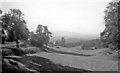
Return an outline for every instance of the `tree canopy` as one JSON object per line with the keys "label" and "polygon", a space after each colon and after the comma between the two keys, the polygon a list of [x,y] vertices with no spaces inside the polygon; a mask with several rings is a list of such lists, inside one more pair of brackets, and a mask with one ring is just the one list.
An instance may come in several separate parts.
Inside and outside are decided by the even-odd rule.
{"label": "tree canopy", "polygon": [[31,33],[31,38],[30,42],[31,40],[31,45],[39,47],[41,47],[45,45],[49,45],[48,44],[50,40],[51,34],[53,34],[49,31],[47,26],[44,26],[40,24],[37,26],[36,33],[32,32]]}
{"label": "tree canopy", "polygon": [[117,27],[120,25],[118,21],[119,16],[118,18],[119,11],[118,13],[118,11],[120,8],[119,7],[119,3],[118,5],[119,1],[114,1],[110,2],[106,8],[105,13],[104,19],[105,23],[105,27],[104,31],[100,34],[101,36],[101,40],[105,42],[109,45],[111,46],[111,45],[115,47],[111,47],[109,48],[116,49],[117,49],[118,41],[119,40],[118,36],[120,32],[119,28]]}
{"label": "tree canopy", "polygon": [[24,18],[24,14],[18,9],[10,9],[10,11],[9,12],[4,14],[3,16],[2,14],[2,28],[7,30],[9,33],[8,32],[9,36],[9,37],[7,41],[16,41],[17,43],[17,47],[19,47],[18,44],[18,40],[27,40],[28,39],[29,31],[26,25],[26,22]]}

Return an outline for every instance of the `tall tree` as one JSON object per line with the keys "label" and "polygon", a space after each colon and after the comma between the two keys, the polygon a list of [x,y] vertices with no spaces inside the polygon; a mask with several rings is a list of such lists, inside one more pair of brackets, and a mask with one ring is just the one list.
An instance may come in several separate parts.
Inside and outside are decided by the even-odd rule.
{"label": "tall tree", "polygon": [[39,24],[37,28],[36,33],[39,38],[39,42],[40,40],[42,44],[47,45],[48,44],[52,33],[49,31],[47,26],[42,26],[44,25]]}
{"label": "tall tree", "polygon": [[[0,8],[0,40],[2,40],[2,22],[1,18],[2,10]],[[0,42],[1,45],[3,43],[1,42]]]}
{"label": "tall tree", "polygon": [[27,40],[28,38],[29,31],[26,25],[26,21],[25,21],[23,16],[25,15],[18,9],[10,9],[10,11],[9,12],[4,14],[2,17],[2,26],[3,28],[7,28],[7,29],[9,32],[9,37],[8,41],[16,41],[16,45],[18,49],[19,47],[19,40]]}
{"label": "tall tree", "polygon": [[[31,44],[34,46],[41,47],[45,45],[49,45],[48,44],[50,40],[51,34],[53,34],[49,31],[47,26],[44,26],[40,24],[37,26],[36,33],[37,34],[33,33],[30,34],[32,34],[31,39]],[[36,43],[36,44],[35,45],[35,43]]]}
{"label": "tall tree", "polygon": [[50,40],[50,37],[52,37],[52,33],[49,31],[47,26],[43,26],[44,30],[43,35],[44,33],[44,37],[45,45],[49,45],[48,44]]}
{"label": "tall tree", "polygon": [[119,30],[118,26],[120,26],[120,24],[118,22],[118,17],[119,19],[118,14],[120,14],[118,11],[119,9],[119,3],[118,5],[119,1],[116,1],[112,0],[114,1],[110,2],[106,8],[105,13],[104,19],[105,23],[105,27],[106,27],[104,31],[100,34],[101,36],[101,40],[102,40],[108,44],[109,45],[115,46],[111,48],[113,49],[117,49],[118,42],[119,40],[118,35],[120,34],[120,30]]}

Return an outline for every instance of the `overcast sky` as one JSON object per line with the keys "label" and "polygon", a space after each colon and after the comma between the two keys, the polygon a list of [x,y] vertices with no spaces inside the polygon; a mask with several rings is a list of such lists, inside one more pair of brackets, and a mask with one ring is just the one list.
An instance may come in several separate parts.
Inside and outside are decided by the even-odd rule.
{"label": "overcast sky", "polygon": [[49,30],[52,31],[65,31],[81,33],[88,34],[92,34],[99,35],[104,29],[104,25],[103,20],[104,12],[106,5],[112,0],[3,0],[2,3],[2,5],[0,3],[0,7],[1,5],[3,11],[6,12],[11,8],[19,8],[24,14],[27,21],[27,25],[30,31],[35,31],[37,27],[38,24],[40,24],[48,26]]}

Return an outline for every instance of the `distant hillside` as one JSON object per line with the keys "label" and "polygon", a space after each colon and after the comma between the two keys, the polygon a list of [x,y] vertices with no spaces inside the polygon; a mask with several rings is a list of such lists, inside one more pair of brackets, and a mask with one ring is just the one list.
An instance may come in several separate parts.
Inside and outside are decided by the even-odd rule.
{"label": "distant hillside", "polygon": [[87,40],[96,39],[100,37],[95,35],[83,34],[74,32],[60,31],[52,31],[52,34],[53,38],[52,36],[51,41],[61,40],[60,39],[62,38],[60,37],[65,37],[67,43],[68,42],[77,42],[83,40]]}

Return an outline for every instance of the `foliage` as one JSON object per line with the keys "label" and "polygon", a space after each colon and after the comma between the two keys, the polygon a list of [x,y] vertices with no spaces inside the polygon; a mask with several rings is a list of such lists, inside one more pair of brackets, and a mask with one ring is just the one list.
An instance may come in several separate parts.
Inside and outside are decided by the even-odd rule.
{"label": "foliage", "polygon": [[[2,40],[2,25],[1,16],[0,17],[0,40]],[[2,10],[0,8],[0,15],[2,14]],[[1,41],[0,44],[2,43]]]}
{"label": "foliage", "polygon": [[39,47],[43,46],[43,44],[37,35],[38,34],[33,33],[32,36],[31,38],[30,36],[30,44],[33,46]]}
{"label": "foliage", "polygon": [[21,55],[31,54],[43,51],[45,50],[43,50],[44,48],[30,47],[25,48],[21,48],[17,49],[19,48],[7,47],[3,47],[2,50],[2,56],[8,56],[12,55],[23,56]]}
{"label": "foliage", "polygon": [[60,46],[61,44],[61,42],[59,41],[55,41],[55,46]]}
{"label": "foliage", "polygon": [[28,47],[26,48],[21,48],[21,52],[22,51],[24,55],[27,54],[31,54],[39,52],[41,52],[41,48],[33,47]]}
{"label": "foliage", "polygon": [[105,23],[105,27],[104,31],[100,34],[101,36],[101,40],[108,44],[109,46],[109,44],[115,46],[116,46],[114,49],[118,49],[117,48],[117,44],[119,40],[118,36],[120,32],[120,30],[118,28],[119,25],[118,20],[118,11],[119,7],[118,9],[119,3],[118,5],[119,1],[113,1],[111,2],[110,2],[106,8],[105,13],[104,19]]}
{"label": "foliage", "polygon": [[2,10],[0,8],[0,14],[2,14]]}
{"label": "foliage", "polygon": [[99,39],[95,39],[93,40],[87,40],[76,42],[68,43],[67,42],[66,47],[72,47],[81,46],[83,48],[88,48],[92,47],[101,48],[106,48],[107,46],[107,44],[103,42]]}
{"label": "foliage", "polygon": [[2,56],[6,56],[15,55],[19,56],[27,54],[22,50],[21,51],[21,48],[18,49],[18,48],[9,47],[6,47],[2,48]]}
{"label": "foliage", "polygon": [[18,9],[10,9],[10,11],[9,12],[4,14],[3,16],[2,14],[2,25],[3,29],[6,29],[9,33],[8,32],[9,39],[8,37],[7,41],[12,41],[10,42],[16,41],[17,45],[17,47],[19,47],[18,44],[18,40],[27,40],[28,38],[29,31],[26,25],[26,21],[25,21],[23,16],[25,15]]}
{"label": "foliage", "polygon": [[42,26],[44,25],[39,24],[36,30],[36,33],[32,32],[31,33],[31,37],[30,35],[31,40],[30,38],[31,45],[39,47],[41,47],[45,45],[49,45],[48,44],[50,40],[51,34],[53,34],[49,31],[47,26]]}
{"label": "foliage", "polygon": [[2,48],[2,56],[7,56],[14,55],[12,51],[12,50],[4,48],[3,50]]}

